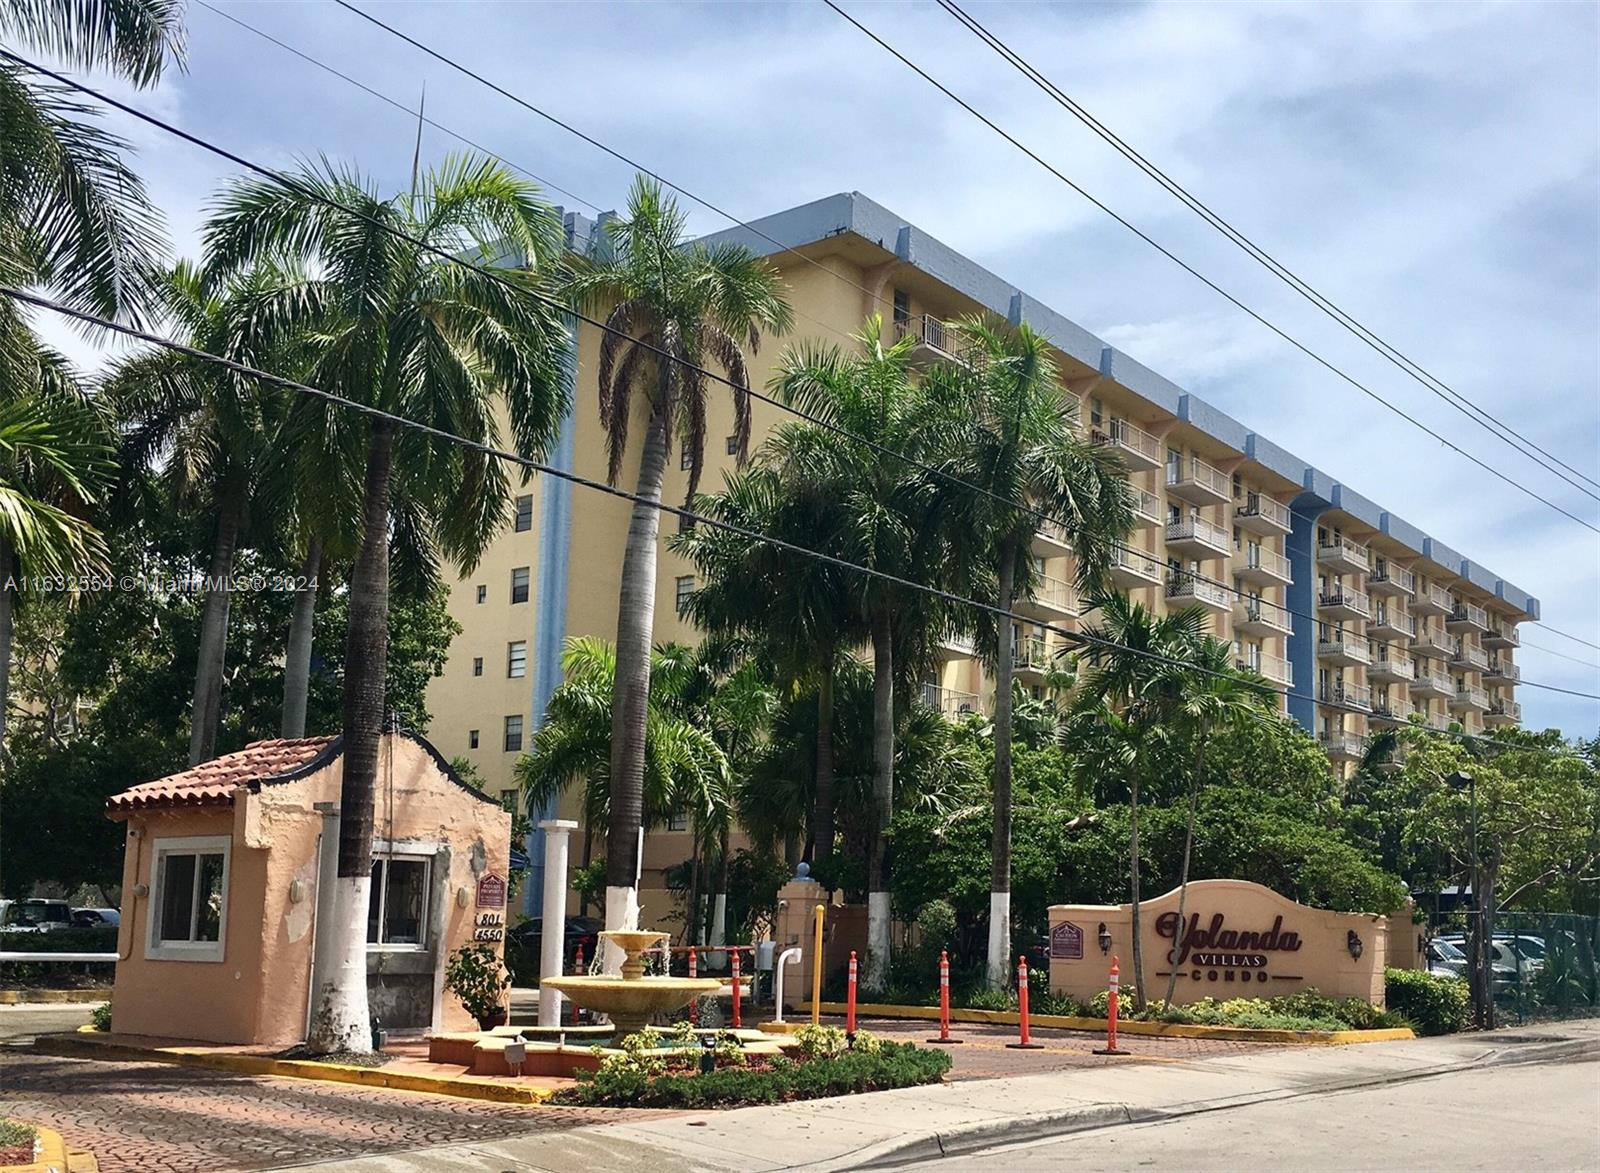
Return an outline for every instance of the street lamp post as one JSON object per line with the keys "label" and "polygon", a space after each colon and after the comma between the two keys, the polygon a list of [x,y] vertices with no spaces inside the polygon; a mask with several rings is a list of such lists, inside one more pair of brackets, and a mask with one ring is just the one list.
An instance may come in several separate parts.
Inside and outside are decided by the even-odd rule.
{"label": "street lamp post", "polygon": [[1474,774],[1464,771],[1455,771],[1444,780],[1455,789],[1467,788],[1470,806],[1469,823],[1470,883],[1477,912],[1477,921],[1472,941],[1471,968],[1475,1024],[1481,1029],[1493,1029],[1494,1015],[1489,909],[1484,888],[1478,841],[1478,807]]}

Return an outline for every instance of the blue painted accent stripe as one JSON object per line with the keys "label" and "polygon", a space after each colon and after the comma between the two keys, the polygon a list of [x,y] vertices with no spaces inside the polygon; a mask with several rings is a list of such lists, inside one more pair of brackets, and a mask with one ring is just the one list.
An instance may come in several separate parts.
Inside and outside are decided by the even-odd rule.
{"label": "blue painted accent stripe", "polygon": [[1306,616],[1316,615],[1317,576],[1315,558],[1317,520],[1330,506],[1329,502],[1309,491],[1297,497],[1291,504],[1292,530],[1285,546],[1293,578],[1286,592],[1287,607],[1292,613],[1292,632],[1286,642],[1293,678],[1293,694],[1286,699],[1289,715],[1310,733],[1316,733],[1316,676],[1317,624]]}

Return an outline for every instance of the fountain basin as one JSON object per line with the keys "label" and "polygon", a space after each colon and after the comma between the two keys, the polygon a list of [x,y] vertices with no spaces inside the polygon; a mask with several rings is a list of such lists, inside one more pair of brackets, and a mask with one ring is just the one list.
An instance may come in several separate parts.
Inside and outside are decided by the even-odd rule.
{"label": "fountain basin", "polygon": [[582,1008],[606,1014],[616,1027],[617,1039],[641,1029],[657,1015],[682,1008],[699,996],[716,993],[723,986],[720,980],[708,978],[640,977],[593,975],[542,978],[541,985],[558,990]]}

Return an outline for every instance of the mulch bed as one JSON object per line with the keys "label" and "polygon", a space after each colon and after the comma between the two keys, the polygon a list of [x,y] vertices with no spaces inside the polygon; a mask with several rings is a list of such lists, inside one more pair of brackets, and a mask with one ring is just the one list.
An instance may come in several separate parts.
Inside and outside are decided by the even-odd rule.
{"label": "mulch bed", "polygon": [[0,1167],[9,1166],[18,1166],[30,1164],[34,1161],[34,1147],[32,1143],[18,1145],[13,1145],[0,1148]]}
{"label": "mulch bed", "polygon": [[273,1056],[275,1058],[316,1062],[371,1068],[379,1068],[390,1062],[393,1057],[379,1052],[364,1054],[348,1052],[320,1053],[312,1053],[303,1045],[298,1045]]}

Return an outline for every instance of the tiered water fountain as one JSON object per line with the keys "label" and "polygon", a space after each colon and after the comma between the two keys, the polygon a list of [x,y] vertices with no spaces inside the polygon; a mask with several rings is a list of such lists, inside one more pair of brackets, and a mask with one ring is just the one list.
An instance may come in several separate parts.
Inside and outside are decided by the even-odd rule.
{"label": "tiered water fountain", "polygon": [[580,1007],[607,1015],[616,1028],[616,1040],[639,1030],[649,1023],[654,1016],[684,1007],[697,997],[717,992],[723,983],[714,978],[683,978],[668,976],[644,976],[643,955],[670,935],[662,931],[602,931],[598,936],[626,953],[620,975],[586,975],[542,978],[542,984],[560,991]]}

